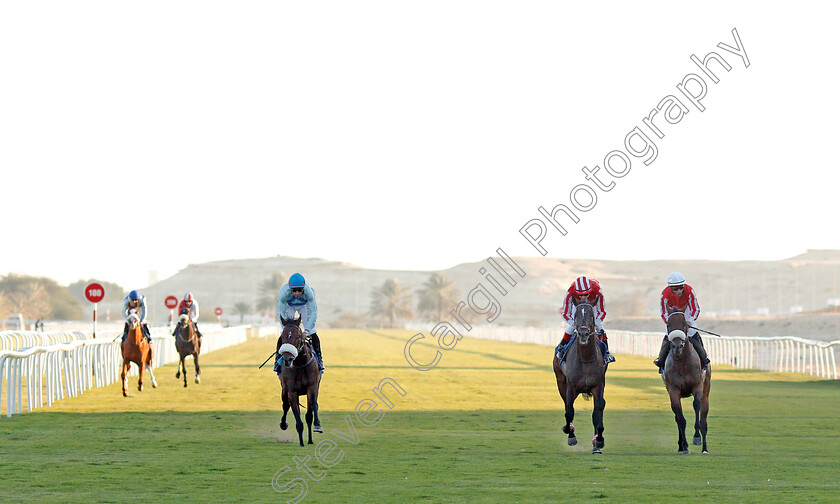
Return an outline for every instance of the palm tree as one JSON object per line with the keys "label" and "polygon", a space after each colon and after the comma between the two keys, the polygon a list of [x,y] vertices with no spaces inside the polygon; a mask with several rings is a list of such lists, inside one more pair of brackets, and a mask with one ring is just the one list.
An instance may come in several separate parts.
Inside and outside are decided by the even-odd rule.
{"label": "palm tree", "polygon": [[287,276],[284,272],[273,273],[270,277],[260,282],[259,287],[260,298],[257,302],[257,309],[269,311],[274,314],[274,319],[276,319],[277,296],[281,287],[287,283]]}
{"label": "palm tree", "polygon": [[396,279],[390,278],[385,281],[380,287],[372,289],[371,294],[371,307],[370,314],[375,315],[379,315],[388,319],[390,328],[393,328],[395,319],[400,318],[408,318],[413,316],[413,310],[411,309],[412,299],[411,291],[406,287],[400,285]]}
{"label": "palm tree", "polygon": [[247,303],[243,302],[239,302],[234,305],[234,310],[233,308],[234,313],[240,315],[240,323],[243,323],[244,316],[251,313],[251,306]]}
{"label": "palm tree", "polygon": [[445,275],[438,272],[431,275],[429,278],[418,291],[419,296],[418,309],[420,313],[428,314],[432,319],[440,321],[444,320],[445,312],[457,304],[458,300],[456,293],[451,287],[452,281],[446,279]]}

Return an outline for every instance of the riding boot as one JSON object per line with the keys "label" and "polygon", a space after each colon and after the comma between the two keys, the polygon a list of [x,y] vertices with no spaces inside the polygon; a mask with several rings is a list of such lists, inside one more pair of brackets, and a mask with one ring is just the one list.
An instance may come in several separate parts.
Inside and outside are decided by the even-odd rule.
{"label": "riding boot", "polygon": [[312,342],[313,348],[317,356],[318,360],[319,371],[323,371],[325,369],[324,366],[319,337],[318,337],[317,333],[313,333],[309,335]]}
{"label": "riding boot", "polygon": [[122,335],[121,344],[124,343],[125,340],[127,336],[128,329],[129,327],[127,322],[124,327],[124,331]]}
{"label": "riding boot", "polygon": [[598,333],[598,339],[604,346],[604,363],[607,364],[615,362],[615,357],[610,353],[608,345],[608,341],[605,330],[601,329]]}
{"label": "riding boot", "polygon": [[701,368],[705,371],[710,361],[704,348],[700,335],[696,333],[696,335],[689,338],[692,344],[700,359],[701,364]]}
{"label": "riding boot", "polygon": [[199,350],[201,347],[203,335],[200,331],[198,327],[197,322],[194,322],[194,326],[198,340]]}
{"label": "riding boot", "polygon": [[557,355],[560,362],[564,360],[567,350],[566,348],[572,336],[566,333],[559,344],[556,350]]}
{"label": "riding boot", "polygon": [[146,324],[142,324],[141,327],[144,336],[149,344],[151,344],[151,339],[150,330]]}
{"label": "riding boot", "polygon": [[659,373],[662,374],[664,369],[665,362],[668,354],[670,350],[670,342],[666,336],[662,343],[658,358],[653,362],[659,369]]}
{"label": "riding boot", "polygon": [[606,349],[605,353],[604,354],[604,363],[607,364],[614,362],[615,362],[616,358],[610,353],[607,341],[605,337],[602,341]]}

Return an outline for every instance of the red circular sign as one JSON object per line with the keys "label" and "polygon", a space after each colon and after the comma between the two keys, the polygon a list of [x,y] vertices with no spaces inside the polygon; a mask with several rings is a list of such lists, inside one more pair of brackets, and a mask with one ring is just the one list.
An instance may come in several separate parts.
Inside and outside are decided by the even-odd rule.
{"label": "red circular sign", "polygon": [[221,307],[216,307],[214,311],[214,313],[218,316],[222,315],[223,312]]}
{"label": "red circular sign", "polygon": [[179,299],[174,296],[168,296],[165,300],[165,306],[168,308],[173,309],[177,307],[178,305],[178,300]]}
{"label": "red circular sign", "polygon": [[105,292],[103,286],[97,283],[93,283],[88,285],[85,289],[85,295],[88,300],[93,303],[97,303],[101,301],[104,297]]}

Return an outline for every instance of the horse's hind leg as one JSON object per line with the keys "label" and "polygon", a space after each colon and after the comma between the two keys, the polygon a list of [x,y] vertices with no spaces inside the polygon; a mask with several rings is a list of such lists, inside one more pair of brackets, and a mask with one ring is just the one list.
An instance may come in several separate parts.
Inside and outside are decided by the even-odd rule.
{"label": "horse's hind leg", "polygon": [[179,361],[177,368],[176,375],[175,374],[176,379],[180,379],[183,364],[183,360],[182,357]]}
{"label": "horse's hind leg", "polygon": [[151,384],[153,388],[157,388],[158,385],[155,378],[151,362],[152,361],[151,356],[151,354],[145,366],[149,373],[151,381]]}

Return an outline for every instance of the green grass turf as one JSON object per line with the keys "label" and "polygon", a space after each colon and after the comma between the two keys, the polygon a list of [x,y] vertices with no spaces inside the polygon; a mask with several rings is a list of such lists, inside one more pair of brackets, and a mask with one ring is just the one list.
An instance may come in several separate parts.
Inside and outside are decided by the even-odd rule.
{"label": "green grass turf", "polygon": [[[298,447],[293,418],[291,430],[279,430],[280,388],[274,373],[255,368],[273,350],[274,341],[260,339],[202,356],[202,384],[183,388],[171,364],[156,371],[160,387],[122,397],[119,382],[33,412],[0,419],[0,502],[286,502],[301,493],[295,477],[307,482],[303,502],[493,502],[838,502],[840,484],[835,474],[840,458],[838,426],[840,382],[813,379],[803,375],[752,372],[719,367],[714,369],[708,439],[711,453],[678,455],[676,427],[661,380],[648,359],[620,355],[608,373],[604,422],[606,443],[603,455],[590,455],[591,401],[576,401],[578,446],[570,448],[559,428],[564,415],[551,368],[552,348],[465,338],[430,371],[420,372],[407,366],[402,349],[412,333],[404,331],[323,330],[322,340],[328,367],[321,388],[321,419],[326,433],[314,435],[316,443],[330,439],[337,447],[321,460],[334,462],[327,468],[315,460],[315,446]],[[355,407],[366,398],[383,403],[372,390],[389,377],[407,392],[403,398],[390,387],[382,387],[393,405],[376,425],[363,426],[355,416]],[[435,349],[420,342],[412,349],[417,360],[430,361]],[[290,470],[277,476],[276,488],[290,483],[289,491],[280,494],[272,486],[272,477],[288,466]],[[312,477],[299,470],[293,457],[306,458]],[[352,442],[346,420],[349,414],[359,440]]]}

